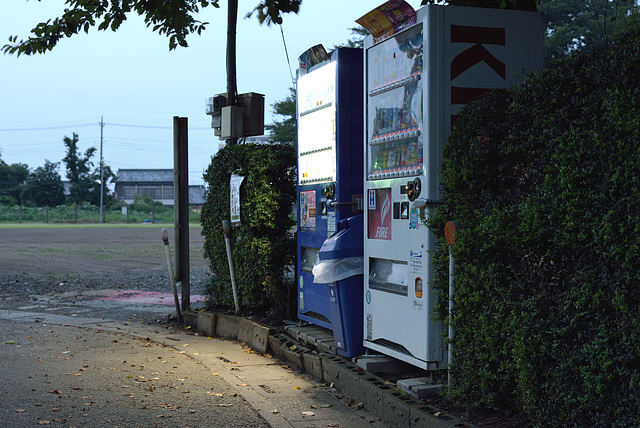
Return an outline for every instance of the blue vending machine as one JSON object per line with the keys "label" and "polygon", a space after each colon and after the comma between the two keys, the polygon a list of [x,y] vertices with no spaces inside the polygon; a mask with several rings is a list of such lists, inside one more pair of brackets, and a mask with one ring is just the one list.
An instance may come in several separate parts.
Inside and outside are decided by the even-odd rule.
{"label": "blue vending machine", "polygon": [[362,49],[338,48],[328,55],[319,44],[301,56],[297,82],[298,179],[297,240],[298,319],[332,330],[331,310],[327,284],[313,283],[312,269],[319,261],[319,251],[325,240],[336,232],[338,223],[342,220],[362,213],[363,173],[363,87]]}

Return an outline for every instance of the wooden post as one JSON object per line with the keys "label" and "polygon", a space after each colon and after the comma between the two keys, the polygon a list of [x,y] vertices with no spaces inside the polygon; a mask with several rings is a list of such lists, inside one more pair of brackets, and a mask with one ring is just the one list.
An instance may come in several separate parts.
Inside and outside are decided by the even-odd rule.
{"label": "wooden post", "polygon": [[176,262],[176,280],[181,282],[182,298],[182,311],[185,312],[190,306],[190,277],[189,254],[189,226],[188,203],[188,118],[183,118],[175,116],[173,119],[174,141],[174,215]]}

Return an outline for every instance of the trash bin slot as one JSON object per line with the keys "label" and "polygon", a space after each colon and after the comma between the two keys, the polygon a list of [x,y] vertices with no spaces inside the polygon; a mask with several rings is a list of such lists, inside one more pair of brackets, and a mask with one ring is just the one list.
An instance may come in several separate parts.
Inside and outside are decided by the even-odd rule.
{"label": "trash bin slot", "polygon": [[317,248],[301,247],[301,265],[300,267],[302,272],[311,273],[314,266],[319,263],[319,249]]}
{"label": "trash bin slot", "polygon": [[405,261],[399,261],[375,258],[370,258],[369,284],[369,288],[381,291],[407,296],[408,294],[408,263]]}
{"label": "trash bin slot", "polygon": [[351,257],[322,261],[313,267],[314,283],[323,283],[325,284],[340,281],[350,277],[363,274],[363,257],[359,256],[360,257]]}

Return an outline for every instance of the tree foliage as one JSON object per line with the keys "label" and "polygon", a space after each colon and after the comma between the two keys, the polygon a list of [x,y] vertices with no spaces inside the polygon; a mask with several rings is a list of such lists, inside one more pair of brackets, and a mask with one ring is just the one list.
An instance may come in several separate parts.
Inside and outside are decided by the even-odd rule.
{"label": "tree foliage", "polygon": [[[194,33],[201,34],[208,23],[195,18],[202,9],[209,7],[219,8],[219,0],[170,0],[160,1],[138,0],[65,0],[66,7],[61,16],[38,24],[31,31],[31,37],[18,40],[18,35],[9,37],[9,43],[1,47],[5,54],[27,55],[42,54],[53,49],[62,39],[71,37],[81,32],[88,33],[90,29],[97,25],[98,30],[108,30],[117,31],[130,14],[136,14],[143,17],[145,24],[153,31],[168,37],[170,51],[178,46],[188,47],[187,37]],[[248,16],[256,13],[260,23],[282,23],[282,13],[298,12],[301,0],[262,0]]]}
{"label": "tree foliage", "polygon": [[92,159],[96,152],[96,147],[91,147],[86,150],[84,154],[80,153],[78,146],[79,139],[78,134],[74,133],[71,139],[66,135],[63,140],[67,150],[65,158],[61,161],[65,164],[66,172],[66,176],[71,183],[69,201],[75,203],[89,202],[94,205],[100,205],[100,189],[102,188],[105,192],[103,195],[103,202],[108,200],[107,184],[116,177],[109,166],[104,165],[104,187],[100,183],[100,165],[94,168]]}
{"label": "tree foliage", "polygon": [[11,204],[21,204],[21,187],[27,179],[29,174],[29,167],[25,164],[13,164],[9,165],[0,158],[0,203]]}
{"label": "tree foliage", "polygon": [[266,125],[265,129],[270,133],[272,142],[295,144],[297,139],[296,116],[296,93],[294,88],[290,88],[290,95],[283,100],[277,101],[272,105],[274,114],[282,117],[282,120],[276,120],[271,124]]}
{"label": "tree foliage", "polygon": [[45,160],[44,166],[37,168],[29,174],[28,179],[23,187],[23,199],[41,207],[46,206],[54,207],[65,203],[64,186],[58,171],[59,163],[55,163]]}
{"label": "tree foliage", "polygon": [[637,19],[639,11],[638,2],[633,0],[574,0],[552,1],[547,0],[542,2],[540,9],[543,13],[546,31],[545,38],[545,57],[547,61],[558,58],[562,58],[579,49],[583,50],[587,47],[591,49],[606,47],[610,39],[628,28]]}

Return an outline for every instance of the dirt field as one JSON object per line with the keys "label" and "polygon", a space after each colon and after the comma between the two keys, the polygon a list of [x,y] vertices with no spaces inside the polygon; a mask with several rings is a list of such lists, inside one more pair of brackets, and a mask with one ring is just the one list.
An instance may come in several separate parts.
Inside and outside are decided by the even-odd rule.
{"label": "dirt field", "polygon": [[[166,269],[166,258],[160,232],[162,227],[152,226],[130,227],[92,227],[0,228],[0,272],[6,275],[27,273],[36,274],[77,274],[94,272],[117,271],[128,269]],[[201,228],[193,226],[190,230],[190,263],[192,267],[207,267],[207,261],[203,258],[202,251],[204,239],[200,234]],[[174,235],[173,228],[167,227],[172,254],[174,256],[173,241]]]}
{"label": "dirt field", "polygon": [[[0,224],[0,286],[7,287],[16,284],[25,284],[54,287],[62,282],[100,288],[115,283],[135,282],[140,284],[153,283],[159,278],[164,285],[168,276],[165,252],[160,230],[165,226],[169,231],[169,239],[172,257],[176,257],[173,246],[174,234],[172,225],[141,225],[125,227],[115,227],[111,225],[76,227],[63,226],[59,227],[43,226],[8,227]],[[208,260],[204,259],[203,252],[204,239],[201,235],[201,228],[191,226],[190,231],[190,265],[192,276],[203,276],[208,268]]]}

